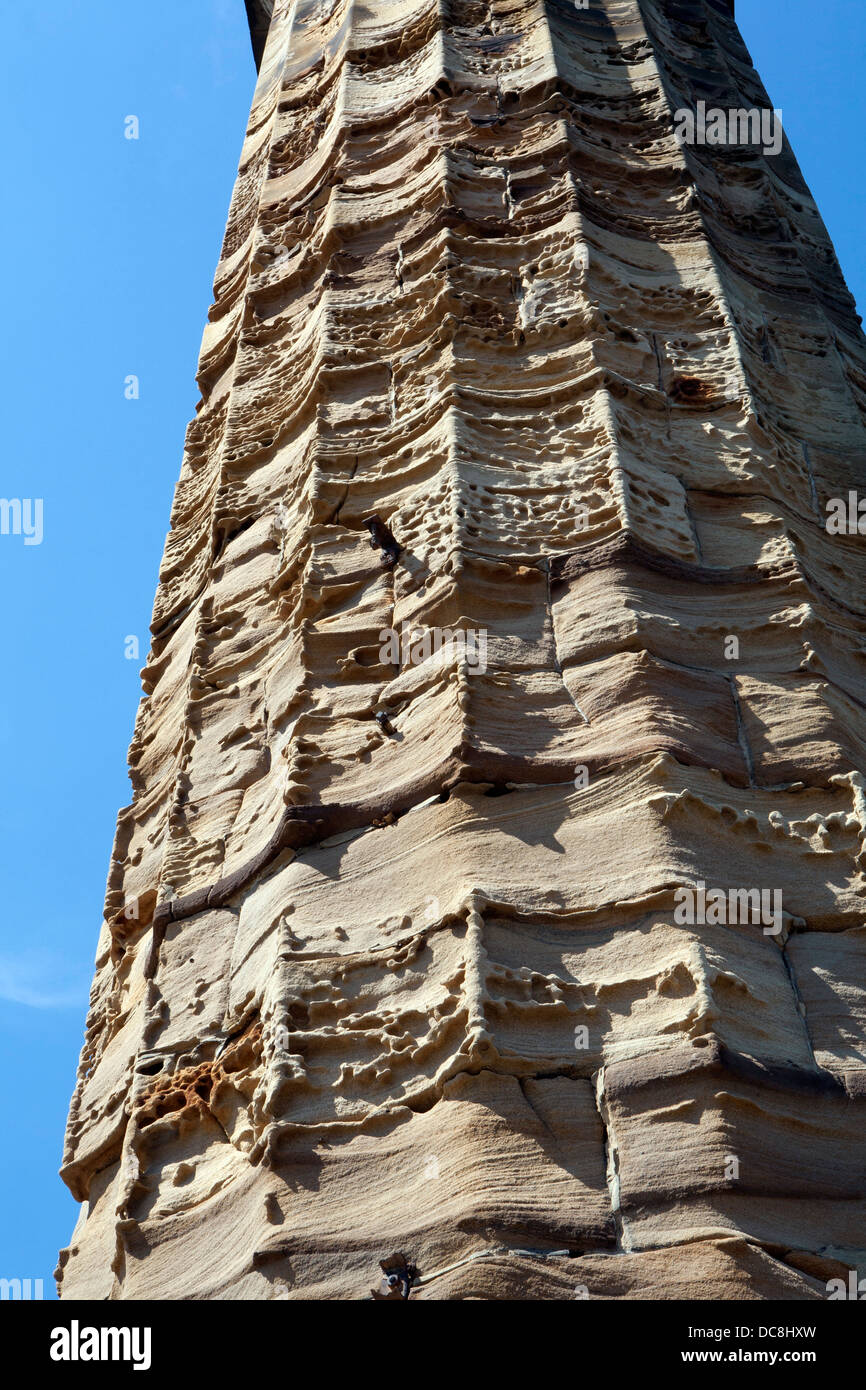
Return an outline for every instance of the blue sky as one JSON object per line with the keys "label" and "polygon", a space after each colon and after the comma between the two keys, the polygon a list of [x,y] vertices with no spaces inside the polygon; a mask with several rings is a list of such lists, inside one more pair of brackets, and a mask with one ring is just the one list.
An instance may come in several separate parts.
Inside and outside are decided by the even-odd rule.
{"label": "blue sky", "polygon": [[[0,687],[0,865],[5,897],[0,944],[0,1277],[42,1278],[49,1297],[57,1251],[70,1236],[78,1208],[56,1176],[80,1046],[115,816],[129,798],[124,758],[134,722],[155,585],[186,424],[195,411],[195,364],[255,75],[242,0],[151,0],[136,6],[112,0],[45,0],[40,5],[4,7],[0,100],[7,211],[0,224],[7,329],[1,349],[5,398],[0,496],[44,499],[42,544],[25,546],[22,537],[1,536]],[[821,210],[862,313],[866,307],[866,275],[859,252],[866,212],[862,141],[866,5],[860,0],[736,1],[741,28]],[[141,661],[124,658],[127,636],[141,640]],[[124,139],[126,116],[139,117],[140,139]],[[140,399],[124,399],[124,380],[139,376]]]}

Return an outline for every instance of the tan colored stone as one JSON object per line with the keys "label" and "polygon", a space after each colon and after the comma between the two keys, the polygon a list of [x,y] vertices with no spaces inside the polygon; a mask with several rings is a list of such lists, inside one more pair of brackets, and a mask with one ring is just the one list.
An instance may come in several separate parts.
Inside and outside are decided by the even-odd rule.
{"label": "tan colored stone", "polygon": [[[418,1266],[413,1299],[818,1299],[832,1276],[866,1263],[864,905],[866,612],[861,538],[827,533],[827,501],[866,485],[866,352],[860,326],[819,215],[791,155],[677,144],[674,113],[722,87],[744,107],[764,98],[727,6],[707,5],[701,24],[659,0],[596,0],[586,9],[547,0],[278,3],[256,0],[251,16],[260,72],[199,360],[200,404],[189,430],[156,597],[144,692],[130,754],[133,802],[119,817],[63,1176],[84,1206],[58,1275],[64,1299],[367,1299],[392,1251]],[[683,892],[780,894],[775,922],[682,917]],[[394,660],[385,639],[403,628],[484,634],[483,664],[452,647]]]}

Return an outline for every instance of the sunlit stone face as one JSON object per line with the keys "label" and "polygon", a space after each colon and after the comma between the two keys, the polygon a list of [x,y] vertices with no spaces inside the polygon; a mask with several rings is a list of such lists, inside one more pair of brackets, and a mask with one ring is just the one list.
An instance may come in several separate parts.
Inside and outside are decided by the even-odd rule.
{"label": "sunlit stone face", "polygon": [[[863,338],[821,221],[775,123],[737,119],[738,142],[692,139],[706,85],[735,84],[723,112],[753,108],[758,85],[725,3],[708,3],[703,27],[652,1],[301,0],[274,6],[201,353],[201,405],[190,428],[158,587],[143,701],[130,754],[134,799],[118,820],[88,1030],[68,1131],[63,1176],[85,1206],[60,1272],[63,1298],[467,1298],[814,1298],[866,1249],[863,1200],[866,988],[863,983],[864,557],[856,526],[827,527],[865,487]],[[249,5],[257,46],[267,7]]]}

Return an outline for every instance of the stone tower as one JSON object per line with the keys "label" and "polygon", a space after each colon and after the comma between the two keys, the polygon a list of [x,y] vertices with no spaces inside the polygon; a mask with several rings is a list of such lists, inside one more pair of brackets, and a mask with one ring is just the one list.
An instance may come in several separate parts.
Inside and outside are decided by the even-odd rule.
{"label": "stone tower", "polygon": [[413,1299],[826,1298],[827,1281],[866,1259],[866,931],[864,924],[866,561],[857,528],[857,488],[866,496],[866,346],[829,239],[724,0],[281,0],[247,5],[264,53],[200,360],[201,403],[189,431],[160,578],[131,761],[133,803],[120,815],[62,1176],[84,1206],[59,1272],[64,1298],[368,1299],[384,1262],[405,1294],[402,1257],[417,1267]]}

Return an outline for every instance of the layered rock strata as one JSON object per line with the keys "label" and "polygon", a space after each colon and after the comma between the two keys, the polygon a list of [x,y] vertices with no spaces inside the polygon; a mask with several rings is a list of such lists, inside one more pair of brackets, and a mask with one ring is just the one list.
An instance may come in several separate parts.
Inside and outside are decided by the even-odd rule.
{"label": "layered rock strata", "polygon": [[[723,0],[276,0],[199,362],[200,407],[189,431],[159,583],[131,762],[133,803],[120,814],[63,1174],[83,1212],[59,1267],[61,1296],[103,1299],[365,1299],[393,1250],[417,1266],[413,1299],[817,1299],[866,1259],[865,593],[863,539],[826,531],[827,502],[866,485],[866,349],[827,234],[790,151],[677,143],[677,110],[771,107]],[[682,910],[683,888],[766,893],[779,912],[756,921]],[[383,651],[383,632],[481,632],[484,661],[456,642],[397,664]]]}

